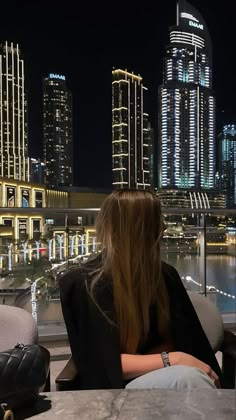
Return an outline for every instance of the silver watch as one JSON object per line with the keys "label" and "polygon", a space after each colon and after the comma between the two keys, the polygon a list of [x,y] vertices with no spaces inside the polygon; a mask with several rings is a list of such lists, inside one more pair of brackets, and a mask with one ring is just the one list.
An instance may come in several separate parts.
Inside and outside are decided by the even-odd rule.
{"label": "silver watch", "polygon": [[167,352],[162,352],[161,355],[164,367],[168,367],[170,366],[169,353]]}

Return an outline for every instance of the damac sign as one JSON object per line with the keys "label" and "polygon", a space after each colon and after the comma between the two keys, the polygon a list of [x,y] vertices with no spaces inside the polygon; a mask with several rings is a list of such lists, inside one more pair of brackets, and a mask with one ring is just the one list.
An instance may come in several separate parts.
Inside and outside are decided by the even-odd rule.
{"label": "damac sign", "polygon": [[189,22],[189,26],[190,26],[203,30],[204,28],[203,24],[198,23],[191,20]]}

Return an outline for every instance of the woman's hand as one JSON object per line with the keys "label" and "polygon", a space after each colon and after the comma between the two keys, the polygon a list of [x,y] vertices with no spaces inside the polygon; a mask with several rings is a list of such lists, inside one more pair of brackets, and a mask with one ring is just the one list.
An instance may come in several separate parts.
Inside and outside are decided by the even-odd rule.
{"label": "woman's hand", "polygon": [[201,370],[209,376],[218,388],[220,387],[219,379],[215,372],[213,371],[211,367],[193,356],[186,353],[180,352],[172,352],[174,353],[169,353],[170,364],[173,365],[181,365],[188,366],[200,369]]}

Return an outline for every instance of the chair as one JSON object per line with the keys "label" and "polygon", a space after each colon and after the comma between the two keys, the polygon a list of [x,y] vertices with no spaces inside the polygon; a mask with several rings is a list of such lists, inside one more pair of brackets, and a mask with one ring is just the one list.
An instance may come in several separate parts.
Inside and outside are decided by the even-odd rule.
{"label": "chair", "polygon": [[[38,330],[37,325],[31,314],[24,309],[12,306],[4,305],[0,305],[0,352],[9,349],[13,348],[18,342],[25,344],[38,344]],[[44,354],[45,359],[49,366],[50,360],[50,354],[48,350],[44,347],[40,346]],[[47,380],[47,381],[43,390],[45,391],[50,391],[50,369]]]}
{"label": "chair", "polygon": [[[222,318],[216,306],[205,297],[200,294],[192,292],[188,292],[189,296],[208,339],[215,353],[221,350],[222,354],[222,370],[224,381],[224,388],[229,388],[227,389],[235,388],[236,384],[236,335],[224,328]],[[56,384],[56,388],[58,391],[78,389],[78,373],[72,358],[67,363],[65,367],[55,380]]]}
{"label": "chair", "polygon": [[215,353],[221,350],[222,354],[222,370],[224,381],[224,388],[236,388],[236,336],[230,331],[224,328],[223,321],[220,313],[217,308],[209,299],[202,295],[195,292],[188,291],[189,296],[208,339]]}

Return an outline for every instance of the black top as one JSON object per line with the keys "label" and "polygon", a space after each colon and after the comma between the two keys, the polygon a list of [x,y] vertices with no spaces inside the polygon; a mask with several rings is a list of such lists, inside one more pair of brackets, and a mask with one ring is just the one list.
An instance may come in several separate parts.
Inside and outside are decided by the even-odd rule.
{"label": "black top", "polygon": [[161,344],[161,338],[159,334],[157,323],[157,316],[156,305],[152,304],[149,309],[149,329],[148,333],[146,337],[142,339],[138,346],[137,350],[137,354],[145,354],[147,353],[154,347]]}
{"label": "black top", "polygon": [[[104,316],[92,301],[87,292],[85,280],[89,279],[91,271],[86,266],[67,272],[60,280],[60,288],[62,308],[67,330],[73,358],[79,373],[78,389],[118,389],[124,387],[121,364],[118,332],[115,324],[109,323]],[[221,372],[213,351],[209,342],[204,332],[184,286],[175,268],[162,261],[162,271],[166,284],[170,302],[171,334],[175,350],[190,354],[208,364],[222,380]],[[100,305],[110,319],[115,319],[111,280],[103,280],[97,290],[96,297]],[[95,269],[99,262],[97,258],[89,267]],[[156,324],[151,322],[154,330],[150,332],[151,337],[155,336]]]}

